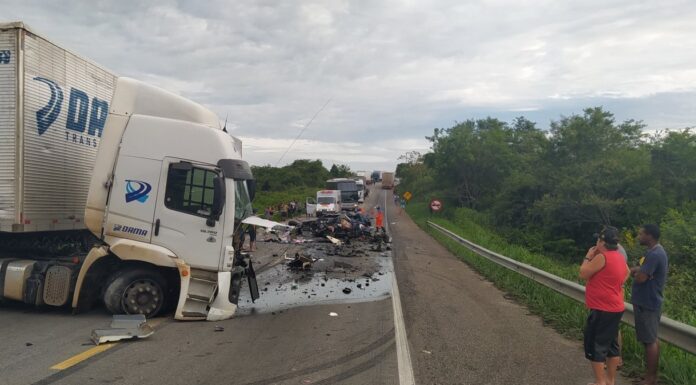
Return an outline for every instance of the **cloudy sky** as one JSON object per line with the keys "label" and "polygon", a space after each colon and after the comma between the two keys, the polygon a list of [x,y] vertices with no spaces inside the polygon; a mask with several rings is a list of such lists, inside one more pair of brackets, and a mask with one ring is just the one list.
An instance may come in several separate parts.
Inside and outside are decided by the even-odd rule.
{"label": "cloudy sky", "polygon": [[523,114],[545,129],[553,118],[581,112],[586,107],[601,105],[614,112],[619,120],[632,118],[642,120],[652,129],[696,127],[696,1],[583,0],[579,1],[538,0],[338,1],[155,1],[105,0],[48,2],[0,0],[1,20],[21,20],[54,41],[123,75],[145,80],[211,107],[223,119],[228,114],[233,134],[244,140],[246,158],[253,164],[275,164],[312,116],[329,101],[280,164],[300,158],[322,159],[326,165],[343,162],[355,169],[392,169],[399,154],[412,150],[427,151],[428,145],[424,138],[436,127],[450,127],[455,121],[490,116],[508,120]]}

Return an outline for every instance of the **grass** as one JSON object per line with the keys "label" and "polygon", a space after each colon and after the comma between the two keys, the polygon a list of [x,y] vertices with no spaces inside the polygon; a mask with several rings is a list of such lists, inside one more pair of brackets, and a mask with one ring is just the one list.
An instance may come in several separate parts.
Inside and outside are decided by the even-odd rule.
{"label": "grass", "polygon": [[[412,202],[406,210],[417,224],[461,259],[491,281],[498,287],[528,307],[530,311],[540,316],[545,323],[570,338],[581,339],[587,311],[583,305],[516,273],[506,269],[476,254],[427,225],[428,219],[475,243],[509,257],[570,280],[577,281],[578,266],[565,264],[543,255],[533,253],[520,246],[510,244],[478,222],[476,213],[472,212],[468,215],[463,211],[449,220],[436,215],[430,219],[426,202]],[[661,342],[661,352],[660,373],[662,382],[671,385],[696,385],[696,356],[668,344]],[[636,340],[634,329],[627,325],[622,325],[624,345],[623,349],[624,367],[623,372],[631,376],[638,376],[644,371],[643,348]]]}
{"label": "grass", "polygon": [[[263,217],[265,208],[270,206],[274,208],[275,214],[274,212],[273,220],[281,220],[279,211],[277,207],[283,203],[289,203],[292,199],[304,207],[307,197],[316,197],[316,192],[322,188],[320,187],[297,187],[282,191],[272,191],[266,192],[262,191],[258,191],[254,200],[253,206],[257,211],[258,216]],[[295,215],[305,215],[303,210],[301,213]]]}

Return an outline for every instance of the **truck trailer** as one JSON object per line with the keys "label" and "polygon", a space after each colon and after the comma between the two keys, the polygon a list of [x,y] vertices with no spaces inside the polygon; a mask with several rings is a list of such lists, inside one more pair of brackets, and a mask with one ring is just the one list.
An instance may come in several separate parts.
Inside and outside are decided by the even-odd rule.
{"label": "truck trailer", "polygon": [[0,24],[0,209],[0,301],[18,301],[40,306],[71,306],[76,313],[101,301],[113,314],[144,314],[149,318],[170,308],[178,320],[220,320],[234,316],[243,278],[247,279],[254,299],[259,297],[252,265],[239,246],[241,223],[249,216],[256,186],[249,165],[241,159],[241,142],[222,129],[215,113],[189,100],[135,80],[116,76],[111,72],[44,39],[21,23]]}
{"label": "truck trailer", "polygon": [[382,172],[382,188],[385,189],[393,189],[395,184],[395,176],[394,172],[388,172],[384,171],[386,172]]}

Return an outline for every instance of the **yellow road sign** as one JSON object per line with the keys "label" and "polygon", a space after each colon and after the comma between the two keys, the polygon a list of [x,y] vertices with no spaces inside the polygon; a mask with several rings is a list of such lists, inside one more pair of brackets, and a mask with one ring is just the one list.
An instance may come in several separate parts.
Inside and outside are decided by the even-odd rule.
{"label": "yellow road sign", "polygon": [[403,198],[407,201],[410,201],[412,197],[412,194],[408,191],[403,194]]}

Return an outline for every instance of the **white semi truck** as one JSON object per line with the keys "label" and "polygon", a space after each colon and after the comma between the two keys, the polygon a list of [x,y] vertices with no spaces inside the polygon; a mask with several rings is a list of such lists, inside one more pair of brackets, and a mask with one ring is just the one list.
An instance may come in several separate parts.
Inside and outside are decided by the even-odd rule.
{"label": "white semi truck", "polygon": [[101,300],[111,313],[156,315],[171,306],[178,320],[218,320],[234,316],[242,282],[246,276],[254,299],[259,295],[251,262],[239,252],[240,225],[250,214],[255,185],[249,165],[242,160],[241,142],[222,129],[216,114],[189,100],[129,78],[118,78],[108,71],[57,46],[34,33],[21,23],[0,24],[0,227],[0,301],[19,301],[34,305],[70,306],[77,312]]}

